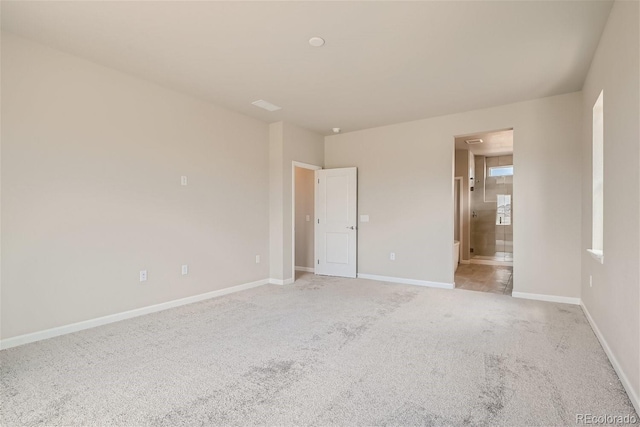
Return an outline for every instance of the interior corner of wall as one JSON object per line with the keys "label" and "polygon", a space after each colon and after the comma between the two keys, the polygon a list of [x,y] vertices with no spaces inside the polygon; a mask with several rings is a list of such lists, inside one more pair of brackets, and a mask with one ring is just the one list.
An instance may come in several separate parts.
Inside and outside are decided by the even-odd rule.
{"label": "interior corner of wall", "polygon": [[279,122],[274,122],[269,124],[269,129],[272,130],[278,130],[283,128],[284,124],[284,122],[282,121],[277,121]]}

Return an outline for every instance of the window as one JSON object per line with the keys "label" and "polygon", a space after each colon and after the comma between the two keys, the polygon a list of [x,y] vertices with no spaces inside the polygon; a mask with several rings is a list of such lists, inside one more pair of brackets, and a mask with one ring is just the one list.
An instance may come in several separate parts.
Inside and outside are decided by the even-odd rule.
{"label": "window", "polygon": [[604,189],[603,185],[604,149],[604,127],[603,92],[601,92],[593,107],[593,111],[592,160],[592,245],[589,251],[593,256],[601,262],[603,262],[604,201],[603,193]]}
{"label": "window", "polygon": [[507,195],[497,194],[497,208],[496,225],[511,225],[511,195]]}
{"label": "window", "polygon": [[514,166],[511,165],[507,166],[503,166],[489,167],[489,177],[493,177],[512,176],[513,174],[513,167]]}

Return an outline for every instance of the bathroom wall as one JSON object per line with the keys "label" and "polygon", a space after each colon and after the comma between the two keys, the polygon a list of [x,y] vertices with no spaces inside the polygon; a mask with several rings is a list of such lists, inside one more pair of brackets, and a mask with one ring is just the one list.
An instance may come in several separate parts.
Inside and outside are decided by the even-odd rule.
{"label": "bathroom wall", "polygon": [[[474,190],[471,194],[471,209],[477,216],[471,218],[471,246],[473,250],[472,256],[484,255],[491,256],[498,251],[513,252],[513,222],[507,226],[496,225],[497,205],[497,194],[511,194],[513,206],[513,176],[493,178],[488,176],[489,167],[513,164],[513,156],[488,157],[477,155],[475,161],[476,176]],[[511,242],[506,245],[502,243],[496,245],[496,240]]]}

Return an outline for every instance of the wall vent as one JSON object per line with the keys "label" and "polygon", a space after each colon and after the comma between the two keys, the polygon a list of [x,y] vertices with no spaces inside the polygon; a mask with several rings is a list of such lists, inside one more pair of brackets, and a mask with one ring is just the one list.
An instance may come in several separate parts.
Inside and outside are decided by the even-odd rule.
{"label": "wall vent", "polygon": [[479,144],[483,143],[483,140],[478,138],[479,139],[473,139],[465,140],[466,144],[471,145]]}
{"label": "wall vent", "polygon": [[261,108],[271,112],[276,111],[281,109],[283,108],[263,100],[258,100],[251,103],[255,106]]}

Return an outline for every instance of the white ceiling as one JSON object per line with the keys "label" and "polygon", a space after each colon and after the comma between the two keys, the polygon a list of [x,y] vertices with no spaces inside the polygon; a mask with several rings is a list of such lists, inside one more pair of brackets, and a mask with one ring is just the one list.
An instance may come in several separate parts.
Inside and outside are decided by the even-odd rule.
{"label": "white ceiling", "polygon": [[[459,136],[455,138],[455,148],[459,150],[469,150],[475,155],[492,156],[513,154],[513,130],[504,130],[500,131],[481,133],[471,135]],[[471,145],[465,143],[465,141],[471,139],[482,139],[483,143]]]}
{"label": "white ceiling", "polygon": [[[2,29],[204,99],[267,122],[285,120],[326,135],[335,127],[341,127],[343,132],[509,103],[580,90],[611,6],[611,1],[438,1],[416,2],[197,2],[162,1],[112,2],[2,1]],[[271,114],[250,104],[261,98],[284,108]],[[311,36],[324,37],[326,46],[314,49],[307,42]]]}

